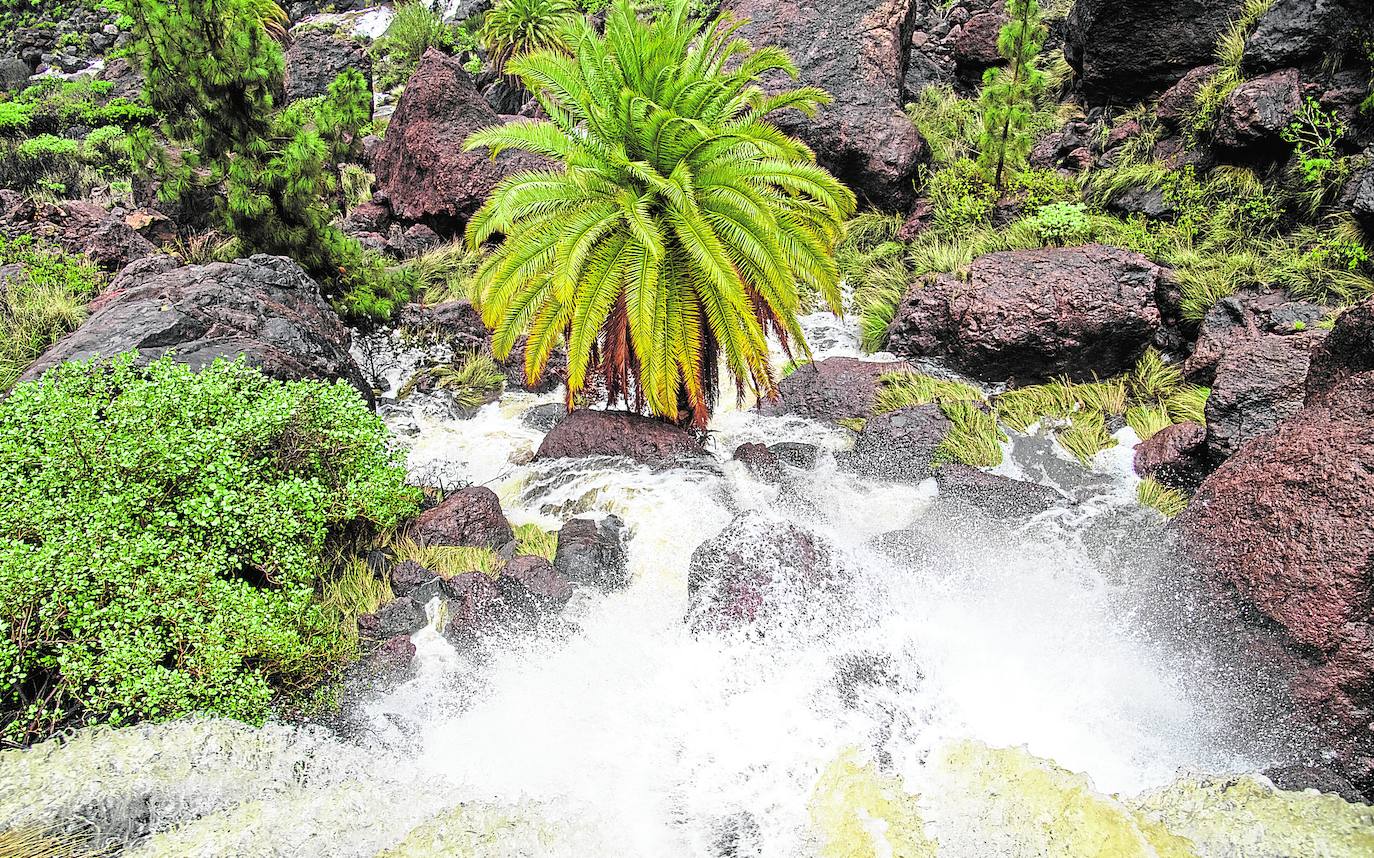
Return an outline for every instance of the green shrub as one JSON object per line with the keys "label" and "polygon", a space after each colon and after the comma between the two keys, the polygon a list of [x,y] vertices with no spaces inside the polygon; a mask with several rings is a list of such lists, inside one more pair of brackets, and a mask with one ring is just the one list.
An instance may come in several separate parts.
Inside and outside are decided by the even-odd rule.
{"label": "green shrub", "polygon": [[28,112],[27,130],[36,133],[63,133],[73,126],[95,127],[112,125],[127,129],[149,125],[155,118],[154,111],[146,104],[121,97],[111,97],[113,83],[106,81],[93,81],[81,79],[68,81],[57,78],[47,78],[21,92],[15,100]]}
{"label": "green shrub", "polygon": [[27,139],[0,141],[0,186],[36,196],[59,198],[75,198],[81,196],[100,181],[83,159],[80,141],[44,134]]}
{"label": "green shrub", "polygon": [[54,248],[36,245],[30,237],[8,241],[0,235],[0,267],[17,264],[24,268],[24,276],[7,280],[0,288],[0,394],[9,389],[20,374],[49,346],[64,334],[75,328],[85,318],[86,304],[99,288],[102,278],[98,270],[82,258],[65,254]]}
{"label": "green shrub", "polygon": [[934,174],[928,183],[927,194],[934,210],[934,229],[944,236],[956,236],[987,223],[995,206],[998,195],[994,187],[986,178],[976,162],[965,158]]}
{"label": "green shrub", "polygon": [[1339,157],[1337,146],[1347,131],[1334,113],[1326,111],[1315,98],[1308,95],[1293,122],[1282,133],[1282,139],[1293,145],[1298,159],[1299,171],[1305,181],[1312,184],[1321,184]]}
{"label": "green shrub", "polygon": [[930,149],[932,162],[938,170],[974,155],[981,128],[981,114],[975,101],[959,98],[951,87],[944,85],[928,85],[919,93],[915,102],[906,105],[906,111]]}
{"label": "green shrub", "polygon": [[[441,11],[433,10],[421,0],[408,0],[397,4],[394,17],[386,32],[373,45],[372,52],[376,66],[376,85],[378,90],[385,91],[405,83],[417,67],[423,54],[432,47],[447,53],[459,47],[459,30],[443,20]],[[468,49],[472,48],[472,37],[468,31],[462,30]]]}
{"label": "green shrub", "polygon": [[1065,246],[1081,244],[1091,239],[1092,232],[1091,224],[1086,212],[1086,206],[1081,203],[1065,203],[1060,202],[1047,205],[1038,212],[1027,219],[1028,224],[1046,245]]}
{"label": "green shrub", "polygon": [[67,727],[100,720],[116,724],[201,712],[261,723],[277,690],[302,691],[328,676],[352,653],[337,618],[320,601],[333,576],[331,541],[343,533],[394,527],[416,511],[417,498],[379,420],[349,385],[308,382],[280,383],[239,362],[217,362],[199,373],[165,358],[141,369],[128,354],[108,361],[61,364],[36,382],[18,385],[0,406],[0,668],[5,742],[35,741]]}
{"label": "green shrub", "polygon": [[506,65],[511,59],[538,51],[546,50],[570,53],[571,26],[582,17],[573,0],[496,0],[491,10],[486,14],[480,34],[480,38],[496,71],[504,71]]}
{"label": "green shrub", "polygon": [[33,109],[30,105],[14,101],[0,102],[0,136],[6,136],[21,135],[28,132],[32,123]]}

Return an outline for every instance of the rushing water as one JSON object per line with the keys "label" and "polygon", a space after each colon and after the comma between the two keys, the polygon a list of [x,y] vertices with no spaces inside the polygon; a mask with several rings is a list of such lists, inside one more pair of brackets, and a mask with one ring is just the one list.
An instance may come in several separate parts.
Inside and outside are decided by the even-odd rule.
{"label": "rushing water", "polygon": [[[777,487],[757,480],[729,455],[740,442],[804,441],[835,452],[852,442],[848,432],[801,419],[727,408],[712,423],[712,460],[703,466],[656,471],[617,460],[530,462],[542,435],[521,421],[523,411],[559,399],[512,393],[464,421],[395,409],[387,418],[407,444],[416,480],[447,485],[474,482],[496,489],[512,520],[555,528],[572,515],[616,513],[628,524],[632,585],[611,595],[579,591],[560,626],[459,653],[429,628],[418,634],[414,677],[351,708],[344,734],[276,723],[260,730],[212,720],[87,733],[2,760],[0,823],[85,823],[137,855],[353,855],[714,856],[924,855],[985,856],[1175,854],[1141,832],[1188,830],[1200,855],[1361,854],[1374,822],[1333,798],[1340,825],[1283,807],[1284,829],[1267,817],[1236,834],[1240,788],[1269,809],[1281,797],[1262,781],[1175,780],[1182,775],[1257,772],[1300,751],[1259,702],[1230,634],[1196,604],[1176,577],[1160,517],[1135,505],[1127,438],[1084,471],[1043,437],[1019,437],[1009,444],[1004,473],[1054,484],[1078,503],[1028,520],[1000,524],[944,501],[932,486],[863,480],[838,469],[831,455]],[[748,510],[812,530],[832,543],[846,570],[846,598],[816,608],[809,594],[797,594],[755,633],[688,631],[686,572],[693,549]],[[813,316],[806,322],[820,355],[855,353],[853,332],[834,320]],[[875,538],[904,529],[909,537],[877,549]]]}

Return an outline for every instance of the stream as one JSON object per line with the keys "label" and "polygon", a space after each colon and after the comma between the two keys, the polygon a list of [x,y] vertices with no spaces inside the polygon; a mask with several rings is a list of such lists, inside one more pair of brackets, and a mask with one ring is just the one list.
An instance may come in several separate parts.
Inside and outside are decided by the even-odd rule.
{"label": "stream", "polygon": [[[571,516],[615,513],[627,524],[631,585],[611,594],[578,590],[561,625],[458,652],[431,628],[417,633],[415,673],[400,685],[349,707],[346,730],[273,722],[260,729],[209,719],[91,731],[0,758],[0,823],[82,823],[133,856],[722,856],[1374,855],[1374,818],[1334,797],[1278,793],[1255,773],[1302,756],[1302,739],[1283,730],[1244,659],[1245,636],[1209,613],[1178,576],[1161,516],[1136,504],[1129,428],[1085,470],[1044,434],[1012,435],[1000,473],[1055,486],[1077,502],[1028,519],[997,522],[939,497],[933,484],[885,483],[844,473],[830,454],[853,443],[849,430],[726,404],[711,425],[709,462],[660,471],[618,460],[529,461],[542,436],[521,415],[562,396],[510,393],[461,421],[417,408],[389,409],[386,420],[407,446],[414,481],[440,485],[481,484],[496,490],[511,520],[555,529]],[[819,611],[802,592],[752,630],[691,632],[684,622],[690,555],[744,511],[813,531],[831,544],[846,571],[846,598]],[[781,487],[758,480],[730,454],[743,442],[808,442],[825,450],[812,470],[790,468]],[[804,319],[816,356],[859,355],[853,330],[831,317]],[[874,541],[899,530],[907,539]]]}

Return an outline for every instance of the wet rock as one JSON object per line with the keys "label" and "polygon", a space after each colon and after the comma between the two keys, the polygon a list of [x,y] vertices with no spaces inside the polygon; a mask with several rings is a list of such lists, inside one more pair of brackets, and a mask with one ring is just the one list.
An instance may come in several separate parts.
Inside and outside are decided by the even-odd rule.
{"label": "wet rock", "polygon": [[789,523],[773,521],[757,511],[742,512],[719,535],[701,544],[692,555],[688,576],[689,620],[695,628],[708,628],[755,622],[765,618],[768,611],[788,600],[807,602],[831,588],[839,572],[839,564],[825,539]]}
{"label": "wet rock", "polygon": [[1337,769],[1364,791],[1374,787],[1374,733],[1367,728],[1374,714],[1374,643],[1370,572],[1374,567],[1374,432],[1374,372],[1366,371],[1346,376],[1331,389],[1311,392],[1308,405],[1273,430],[1243,443],[1235,454],[1204,481],[1189,506],[1175,523],[1188,553],[1204,577],[1224,597],[1230,593],[1284,633],[1304,666],[1293,679],[1292,692],[1301,710],[1337,752]]}
{"label": "wet rock", "polygon": [[575,518],[565,523],[559,532],[553,567],[568,582],[609,592],[629,585],[630,579],[623,521],[616,515],[608,515],[598,520],[590,518]]}
{"label": "wet rock", "polygon": [[371,391],[349,353],[352,336],[320,294],[319,286],[290,259],[260,255],[230,263],[180,267],[167,257],[152,258],[126,270],[97,301],[87,321],[48,350],[26,373],[24,379],[33,379],[60,362],[137,350],[146,362],[171,353],[177,361],[199,369],[221,358],[232,360],[241,355],[270,377],[285,380],[346,380],[370,401]]}
{"label": "wet rock", "polygon": [[545,403],[530,408],[521,414],[521,420],[522,424],[536,431],[548,433],[568,414],[566,406],[559,403]]}
{"label": "wet rock", "polygon": [[1357,0],[1276,0],[1246,38],[1242,69],[1248,76],[1300,64],[1335,50],[1342,35],[1356,28],[1356,22],[1368,16],[1368,4]]}
{"label": "wet rock", "polygon": [[409,667],[417,652],[417,648],[408,635],[402,634],[387,639],[367,653],[364,660],[365,670],[372,675],[395,673]]}
{"label": "wet rock", "polygon": [[768,448],[779,462],[785,464],[805,470],[812,470],[821,458],[822,450],[815,445],[798,442],[780,442],[772,445]]}
{"label": "wet rock", "polygon": [[1299,763],[1270,768],[1263,773],[1278,789],[1293,792],[1312,790],[1325,794],[1334,794],[1351,803],[1365,803],[1365,799],[1349,780],[1327,766]]}
{"label": "wet rock", "polygon": [[1293,120],[1301,104],[1299,74],[1294,68],[1281,71],[1243,82],[1232,91],[1220,108],[1214,139],[1216,143],[1229,149],[1243,149],[1279,143],[1282,132]]}
{"label": "wet rock", "polygon": [[307,20],[290,31],[290,46],[284,54],[285,68],[285,93],[288,101],[326,96],[329,87],[339,75],[351,69],[357,70],[371,87],[371,61],[362,41],[335,26]]}
{"label": "wet rock", "polygon": [[[417,562],[408,560],[395,565],[390,571],[389,577],[393,593],[398,596],[408,596],[436,577],[434,573]],[[417,599],[422,603],[428,600],[424,599]]]}
{"label": "wet rock", "polygon": [[1134,453],[1134,470],[1141,477],[1151,477],[1167,485],[1182,488],[1194,488],[1205,474],[1207,459],[1207,428],[1199,423],[1185,422],[1167,427],[1136,446]]}
{"label": "wet rock", "polygon": [[425,627],[428,622],[424,607],[411,599],[404,597],[399,597],[383,605],[374,613],[362,615],[358,619],[359,632],[364,639],[372,641],[384,641],[400,636],[408,636]]}
{"label": "wet rock", "polygon": [[1196,100],[1204,85],[1220,71],[1220,65],[1204,65],[1190,70],[1163,94],[1159,97],[1156,108],[1156,116],[1167,128],[1179,129],[1196,113]]}
{"label": "wet rock", "polygon": [[1052,488],[1036,483],[1013,479],[990,473],[963,464],[951,463],[940,466],[934,474],[941,496],[956,499],[996,516],[1006,517],[1035,515],[1070,502],[1068,498]]}
{"label": "wet rock", "polygon": [[1172,86],[1189,70],[1212,62],[1218,38],[1229,29],[1245,0],[1137,0],[1128,4],[1113,0],[1077,0],[1066,22],[1065,56],[1076,71],[1086,96],[1094,103],[1128,104]]}
{"label": "wet rock", "polygon": [[500,119],[477,91],[459,59],[430,48],[409,81],[389,125],[386,136],[374,154],[372,164],[379,188],[384,192],[395,215],[407,221],[424,221],[441,232],[452,233],[481,206],[501,180],[519,171],[548,165],[542,158],[510,150],[493,159],[486,151],[463,152],[463,143],[474,131],[499,124]]}
{"label": "wet rock", "polygon": [[506,599],[497,583],[488,575],[481,572],[471,572],[445,579],[442,590],[446,620],[442,633],[450,642],[461,645],[473,645],[482,637],[498,630],[508,628],[523,618],[519,603]]}
{"label": "wet rock", "polygon": [[421,513],[410,526],[409,535],[419,544],[429,546],[472,546],[498,549],[514,539],[514,533],[501,508],[499,499],[492,490],[483,486],[470,486],[448,495],[439,505]]}
{"label": "wet rock", "polygon": [[1367,233],[1374,234],[1374,166],[1367,168],[1353,180],[1354,187],[1351,205],[1351,209],[1363,225]]}
{"label": "wet rock", "polygon": [[868,419],[852,450],[836,454],[840,466],[862,476],[893,481],[919,482],[933,475],[932,461],[936,451],[951,427],[951,423],[936,404],[904,408]]}
{"label": "wet rock", "polygon": [[815,419],[834,420],[865,417],[872,413],[881,374],[911,369],[905,362],[875,362],[849,358],[833,357],[822,361],[803,364],[779,383],[779,401],[771,403],[761,403],[760,410],[766,414],[796,414]]}
{"label": "wet rock", "polygon": [[1138,253],[1100,245],[995,253],[975,260],[966,277],[947,275],[914,285],[900,303],[889,329],[889,350],[908,357],[943,357],[955,368],[981,380],[1029,383],[1066,375],[1077,380],[1114,375],[1131,368],[1161,328],[1156,294],[1166,279],[1166,272]]}
{"label": "wet rock", "polygon": [[733,459],[742,462],[750,473],[764,482],[776,483],[781,482],[782,476],[781,465],[777,457],[766,445],[759,443],[747,443],[741,445],[734,451]]}
{"label": "wet rock", "polygon": [[401,309],[398,320],[401,327],[411,336],[428,341],[439,341],[447,344],[457,351],[486,351],[488,346],[488,332],[480,316],[467,300],[455,300],[434,305],[408,304]]}
{"label": "wet rock", "polygon": [[1128,218],[1134,215],[1140,215],[1152,219],[1161,219],[1174,214],[1177,208],[1167,199],[1163,189],[1139,186],[1127,189],[1113,196],[1107,206],[1110,212]]}
{"label": "wet rock", "polygon": [[374,201],[368,201],[354,206],[349,212],[343,226],[344,231],[352,235],[366,234],[387,232],[390,225],[390,211],[384,204]]}
{"label": "wet rock", "polygon": [[1231,344],[1220,359],[1206,406],[1208,456],[1216,463],[1235,453],[1243,443],[1273,429],[1281,422],[1302,409],[1306,395],[1306,382],[1313,348],[1326,333],[1319,330],[1293,336],[1263,335]]}
{"label": "wet rock", "polygon": [[[795,111],[783,111],[769,117],[784,131],[800,138],[816,152],[818,161],[847,184],[865,203],[885,211],[906,211],[914,199],[914,178],[927,153],[925,143],[904,113],[904,80],[913,25],[921,4],[912,0],[844,0],[838,3],[815,0],[726,0],[720,10],[751,21],[739,33],[757,46],[774,45],[785,49],[799,66],[801,84],[820,86],[835,99],[812,120]],[[769,84],[793,86],[793,82],[779,76]]]}
{"label": "wet rock", "polygon": [[531,393],[542,394],[552,392],[564,384],[567,372],[567,353],[562,347],[558,347],[550,356],[542,375],[532,383],[527,376],[525,369],[525,353],[528,337],[522,335],[515,343],[509,356],[503,361],[498,361],[505,370],[507,387],[514,389],[521,389]]}
{"label": "wet rock", "polygon": [[519,583],[524,592],[532,598],[541,611],[554,612],[562,609],[573,595],[573,586],[544,556],[521,555],[511,560],[498,581],[509,579]]}
{"label": "wet rock", "polygon": [[597,456],[622,456],[648,465],[665,465],[678,461],[699,458],[704,454],[695,436],[688,430],[651,418],[625,412],[579,409],[568,414],[545,436],[536,454],[539,459],[566,458],[581,458]]}

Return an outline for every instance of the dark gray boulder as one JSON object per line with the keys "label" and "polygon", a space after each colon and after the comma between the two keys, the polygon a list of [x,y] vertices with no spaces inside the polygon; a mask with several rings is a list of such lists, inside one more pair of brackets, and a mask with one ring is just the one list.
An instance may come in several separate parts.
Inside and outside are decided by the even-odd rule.
{"label": "dark gray boulder", "polygon": [[356,70],[362,75],[370,90],[372,81],[370,58],[363,42],[358,38],[332,24],[307,21],[291,29],[289,47],[285,53],[285,92],[288,101],[325,96],[329,87],[339,75],[351,69]]}
{"label": "dark gray boulder", "polygon": [[904,362],[882,362],[866,361],[855,358],[834,357],[801,365],[779,383],[779,397],[777,401],[760,403],[760,410],[766,414],[794,414],[815,419],[832,420],[866,417],[873,412],[881,375],[912,368]]}
{"label": "dark gray boulder", "polygon": [[576,518],[566,522],[559,532],[553,567],[567,582],[611,592],[629,585],[630,579],[624,522],[617,516],[608,515],[600,519]]}
{"label": "dark gray boulder", "polygon": [[1307,392],[1307,380],[1312,351],[1326,334],[1317,330],[1290,336],[1268,334],[1238,341],[1229,346],[1218,363],[1206,409],[1208,433],[1207,446],[1209,458],[1215,463],[1230,457],[1247,441],[1271,430],[1303,408]]}
{"label": "dark gray boulder", "polygon": [[1067,505],[1071,500],[1054,489],[1044,485],[988,473],[977,468],[957,463],[941,465],[934,474],[941,495],[970,505],[997,517],[1016,517],[1037,515],[1057,506]]}
{"label": "dark gray boulder", "polygon": [[1369,16],[1369,4],[1363,0],[1276,0],[1260,19],[1246,40],[1242,70],[1251,75],[1304,64],[1334,50],[1347,34],[1357,28],[1357,22]]}
{"label": "dark gray boulder", "polygon": [[919,482],[933,475],[933,457],[952,425],[937,405],[930,404],[905,408],[868,419],[852,450],[836,455],[840,466],[862,476],[893,481]]}

